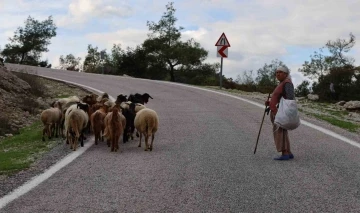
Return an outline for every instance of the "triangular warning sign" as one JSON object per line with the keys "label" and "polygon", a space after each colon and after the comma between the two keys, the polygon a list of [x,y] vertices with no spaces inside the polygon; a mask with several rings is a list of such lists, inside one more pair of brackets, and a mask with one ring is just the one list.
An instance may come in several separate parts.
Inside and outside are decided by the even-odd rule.
{"label": "triangular warning sign", "polygon": [[216,46],[225,46],[230,47],[230,44],[226,37],[226,36],[223,32],[222,34],[215,45]]}

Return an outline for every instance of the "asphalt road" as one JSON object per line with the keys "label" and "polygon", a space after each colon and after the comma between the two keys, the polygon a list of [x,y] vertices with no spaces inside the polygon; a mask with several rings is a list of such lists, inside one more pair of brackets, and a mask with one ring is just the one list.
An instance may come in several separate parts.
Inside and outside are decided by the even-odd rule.
{"label": "asphalt road", "polygon": [[155,110],[159,114],[160,125],[154,141],[154,148],[152,152],[145,152],[143,148],[137,148],[138,138],[125,144],[120,144],[121,153],[112,153],[105,143],[94,145],[68,165],[27,193],[7,205],[1,212],[179,212],[360,212],[360,149],[333,137],[303,125],[289,134],[295,159],[289,161],[281,162],[271,159],[277,155],[273,141],[271,124],[268,115],[265,120],[257,151],[254,156],[253,151],[262,116],[263,109],[237,99],[215,93],[167,83],[115,76],[106,76],[65,71],[53,71],[39,67],[37,74],[72,81],[99,89],[115,97],[120,93],[128,94],[137,92],[142,93],[147,92],[153,97],[146,106]]}

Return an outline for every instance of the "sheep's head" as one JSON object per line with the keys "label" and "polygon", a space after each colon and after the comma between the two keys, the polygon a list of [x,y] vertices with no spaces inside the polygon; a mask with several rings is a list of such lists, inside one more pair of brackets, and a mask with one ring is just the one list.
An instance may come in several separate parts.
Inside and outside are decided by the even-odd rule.
{"label": "sheep's head", "polygon": [[143,96],[138,93],[134,94],[136,95],[130,94],[128,100],[129,101],[130,101],[134,103],[141,103],[143,102],[142,97]]}
{"label": "sheep's head", "polygon": [[127,95],[119,94],[121,95],[118,95],[116,100],[115,103],[119,103],[119,104],[123,102],[126,102],[127,100]]}
{"label": "sheep's head", "polygon": [[50,107],[54,107],[55,106],[55,102],[56,102],[58,101],[53,101],[50,105]]}
{"label": "sheep's head", "polygon": [[100,100],[99,103],[104,104],[110,100],[108,98],[104,98]]}
{"label": "sheep's head", "polygon": [[91,95],[86,95],[83,99],[82,97],[82,102],[86,103],[90,105],[92,105],[98,102],[96,101],[98,100],[96,100],[98,96],[99,95],[93,94],[89,94]]}
{"label": "sheep's head", "polygon": [[101,96],[97,97],[96,101],[97,99],[97,103],[98,102],[102,101],[102,99],[106,99],[104,98],[109,99],[109,95],[107,93],[103,93]]}
{"label": "sheep's head", "polygon": [[149,98],[153,99],[148,93],[144,93],[142,96],[142,98],[144,102],[144,103],[148,103],[149,99]]}
{"label": "sheep's head", "polygon": [[86,112],[90,111],[89,110],[89,105],[85,103],[79,103],[81,102],[77,103],[77,108],[82,110]]}
{"label": "sheep's head", "polygon": [[62,106],[60,102],[58,101],[56,101],[53,103],[53,107],[56,108],[57,108],[61,110],[62,108]]}

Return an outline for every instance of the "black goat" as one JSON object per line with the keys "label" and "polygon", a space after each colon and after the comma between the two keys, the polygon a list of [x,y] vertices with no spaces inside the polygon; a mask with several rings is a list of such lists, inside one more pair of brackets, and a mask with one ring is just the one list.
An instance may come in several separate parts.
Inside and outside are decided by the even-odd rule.
{"label": "black goat", "polygon": [[132,94],[129,95],[128,101],[130,101],[134,103],[139,103],[143,104],[148,103],[149,99],[149,98],[154,99],[147,93],[145,93],[141,95],[142,94],[136,93],[134,95]]}
{"label": "black goat", "polygon": [[126,102],[127,100],[127,95],[119,94],[121,95],[118,95],[116,100],[115,103],[117,104],[121,104],[122,102]]}
{"label": "black goat", "polygon": [[123,138],[123,143],[127,143],[125,142],[129,141],[129,136],[131,136],[135,129],[134,123],[135,115],[135,104],[133,103],[125,103],[129,105],[129,107],[124,109],[123,107],[122,109],[122,113],[126,119],[126,124],[124,129]]}

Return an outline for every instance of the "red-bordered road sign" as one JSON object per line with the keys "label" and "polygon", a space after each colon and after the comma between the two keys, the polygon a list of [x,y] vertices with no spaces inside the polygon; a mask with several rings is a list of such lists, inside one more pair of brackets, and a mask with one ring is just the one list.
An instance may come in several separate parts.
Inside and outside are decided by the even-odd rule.
{"label": "red-bordered road sign", "polygon": [[225,34],[226,33],[222,33],[222,34],[216,43],[215,46],[223,46],[230,47],[230,44]]}

